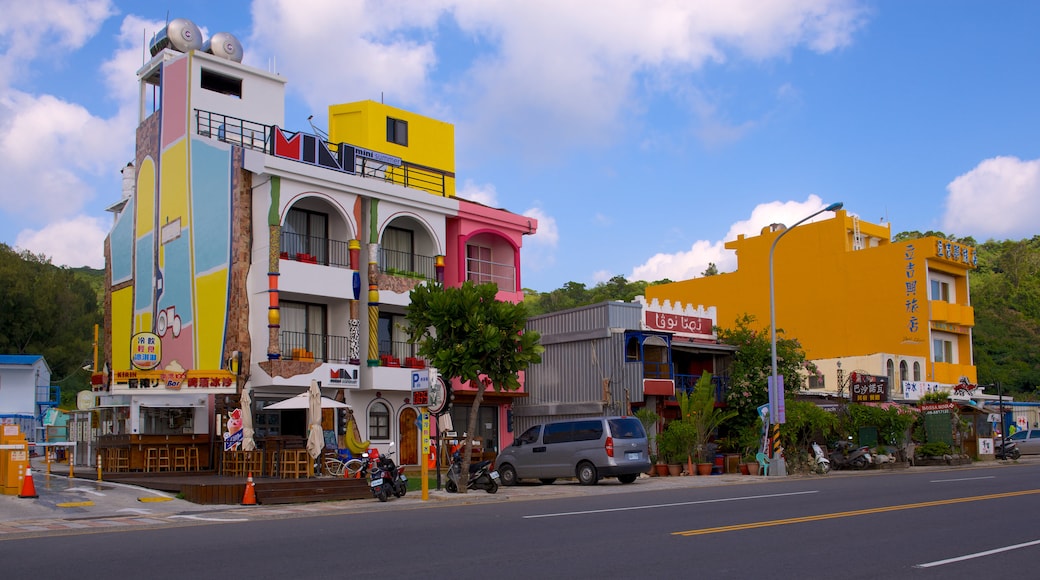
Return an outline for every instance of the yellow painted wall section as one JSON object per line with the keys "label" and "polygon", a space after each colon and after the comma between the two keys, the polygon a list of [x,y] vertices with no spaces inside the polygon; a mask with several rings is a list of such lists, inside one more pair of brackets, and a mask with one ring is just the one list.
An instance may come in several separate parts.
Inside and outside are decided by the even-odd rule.
{"label": "yellow painted wall section", "polygon": [[[786,336],[799,339],[811,360],[880,353],[920,357],[930,361],[928,269],[937,239],[930,238],[894,243],[889,242],[889,228],[861,222],[857,223],[862,238],[874,237],[876,246],[853,251],[853,219],[840,210],[833,218],[800,226],[788,232],[776,246],[774,256],[776,323]],[[758,236],[727,242],[726,247],[737,251],[738,269],[734,272],[646,288],[647,299],[717,307],[719,326],[732,328],[736,319],[746,313],[754,315],[756,326],[764,330],[770,325],[769,286],[769,250],[780,231],[765,231]],[[956,279],[959,302],[965,302],[968,264],[952,264],[944,266]],[[959,345],[959,361],[970,361],[970,342],[966,334]]]}
{"label": "yellow painted wall section", "polygon": [[[155,160],[147,156],[141,163],[138,173],[137,185],[135,192],[135,243],[139,243],[141,238],[149,234],[159,235],[154,230],[155,203],[156,195],[155,187],[157,182]],[[149,331],[153,328],[153,315],[150,300],[147,304],[135,305],[131,297],[131,312],[134,312],[132,332],[122,335],[110,334],[114,337],[126,337],[119,340],[126,340],[126,355],[129,361],[129,344],[130,336],[135,333]],[[136,265],[141,260],[151,260],[151,247],[146,249],[137,246],[134,257],[135,265],[133,285],[146,284],[151,288],[152,280],[138,280]],[[129,366],[113,368],[131,368]]]}
{"label": "yellow painted wall section", "polygon": [[[195,281],[196,300],[195,311],[195,321],[215,321],[226,320],[228,311],[228,300],[227,273],[224,269],[205,275],[196,276]],[[195,359],[197,363],[197,368],[206,369],[221,369],[224,361],[220,360],[225,336],[219,333],[196,330],[195,335]],[[224,325],[213,323],[208,324],[208,328],[224,328]]]}
{"label": "yellow painted wall section", "polygon": [[181,228],[188,226],[189,209],[188,204],[188,166],[187,162],[188,144],[188,139],[182,139],[169,147],[162,155],[162,169],[160,181],[159,223],[161,227],[180,218]]}
{"label": "yellow painted wall section", "polygon": [[109,335],[112,341],[112,369],[131,369],[130,354],[130,337],[135,333],[131,327],[134,319],[133,306],[133,289],[131,285],[111,293],[112,306],[111,327]]}
{"label": "yellow painted wall section", "polygon": [[152,231],[154,224],[156,171],[154,160],[146,157],[141,163],[138,173],[136,185],[135,215],[135,235],[139,237]]}
{"label": "yellow painted wall section", "polygon": [[[343,142],[399,157],[408,162],[437,169],[454,175],[455,169],[454,138],[454,128],[452,124],[370,100],[329,106],[329,140],[334,143]],[[408,125],[408,145],[404,146],[387,141],[387,117],[406,121]],[[446,181],[446,195],[455,196],[455,177],[448,177]]]}

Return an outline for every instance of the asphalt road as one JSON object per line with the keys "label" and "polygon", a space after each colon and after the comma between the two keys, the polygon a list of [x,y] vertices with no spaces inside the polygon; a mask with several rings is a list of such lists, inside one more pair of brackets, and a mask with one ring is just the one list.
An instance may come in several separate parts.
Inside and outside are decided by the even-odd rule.
{"label": "asphalt road", "polygon": [[631,577],[690,578],[934,578],[998,576],[1033,577],[1040,552],[1040,532],[1032,532],[1031,519],[1040,507],[1040,463],[1023,463],[948,470],[910,470],[810,477],[739,479],[740,485],[680,485],[679,479],[708,483],[715,478],[666,478],[585,488],[567,483],[504,489],[494,496],[480,493],[451,501],[420,502],[410,495],[403,500],[346,502],[351,510],[334,505],[263,511],[229,510],[195,515],[202,520],[184,520],[180,527],[124,526],[115,532],[86,528],[72,535],[0,540],[0,557],[6,577],[61,576],[96,578],[131,575],[153,578],[214,578],[230,576],[258,578],[426,577],[431,578]]}

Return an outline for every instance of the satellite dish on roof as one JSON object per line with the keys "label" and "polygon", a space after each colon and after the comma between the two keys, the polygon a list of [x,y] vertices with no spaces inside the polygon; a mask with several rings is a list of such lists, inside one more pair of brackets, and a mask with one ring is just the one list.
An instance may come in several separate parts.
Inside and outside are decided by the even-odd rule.
{"label": "satellite dish on roof", "polygon": [[188,52],[201,49],[203,45],[201,30],[191,20],[179,18],[171,21],[153,37],[149,49],[153,57],[167,47],[181,52]]}
{"label": "satellite dish on roof", "polygon": [[206,41],[203,46],[203,51],[235,62],[241,62],[243,57],[242,45],[236,37],[230,33],[224,32],[218,32]]}

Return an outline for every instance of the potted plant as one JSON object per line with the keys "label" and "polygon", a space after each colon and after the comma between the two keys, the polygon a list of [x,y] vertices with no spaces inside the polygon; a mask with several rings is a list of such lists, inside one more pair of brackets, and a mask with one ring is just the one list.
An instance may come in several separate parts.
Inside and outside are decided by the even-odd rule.
{"label": "potted plant", "polygon": [[679,471],[683,470],[681,464],[684,460],[687,464],[687,474],[693,475],[692,464],[692,458],[697,441],[697,433],[694,425],[689,422],[681,420],[675,420],[670,423],[665,431],[671,439],[673,448],[672,461],[671,465],[676,465]]}
{"label": "potted plant", "polygon": [[710,474],[713,457],[709,457],[709,442],[713,434],[724,422],[737,414],[735,410],[726,410],[716,406],[715,392],[710,373],[703,373],[690,393],[680,393],[677,398],[679,403],[682,421],[692,426],[695,443],[691,453],[696,456],[698,464],[706,464],[706,467],[698,467],[698,473],[706,470],[706,474]]}
{"label": "potted plant", "polygon": [[668,427],[658,434],[657,441],[660,459],[667,465],[665,472],[660,474],[665,474],[678,475],[681,470],[681,458],[685,454],[683,450],[683,443],[680,438],[680,429],[671,427],[672,425],[680,422],[674,420]]}

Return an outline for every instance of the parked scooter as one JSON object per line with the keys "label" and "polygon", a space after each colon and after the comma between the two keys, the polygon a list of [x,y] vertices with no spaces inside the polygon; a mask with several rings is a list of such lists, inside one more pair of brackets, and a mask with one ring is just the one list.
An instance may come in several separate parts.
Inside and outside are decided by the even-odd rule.
{"label": "parked scooter", "polygon": [[856,448],[853,447],[851,441],[839,441],[835,443],[835,449],[831,452],[829,457],[832,467],[838,469],[865,469],[871,465],[872,461],[869,446],[863,446]]}
{"label": "parked scooter", "polygon": [[1003,460],[1018,460],[1021,456],[1021,451],[1017,448],[1017,443],[1009,439],[1004,439],[1003,438],[995,440],[995,458]]}
{"label": "parked scooter", "polygon": [[[393,451],[389,451],[385,454],[381,454],[375,461],[375,465],[371,468],[371,480],[370,484],[373,495],[382,502],[388,501],[390,495],[400,498],[406,494],[407,488],[407,479],[402,470],[392,459]],[[389,445],[393,447],[393,441]]]}
{"label": "parked scooter", "polygon": [[821,447],[814,441],[812,444],[812,448],[815,456],[814,463],[814,468],[817,473],[825,474],[829,472],[831,468],[831,462],[826,456]]}
{"label": "parked scooter", "polygon": [[[492,469],[490,459],[469,466],[469,477],[466,485],[468,489],[482,489],[491,494],[497,493],[499,485],[499,473]],[[448,480],[445,487],[448,492],[455,493],[459,491],[459,484],[462,460],[460,452],[455,452],[452,457],[452,461],[447,473]]]}

